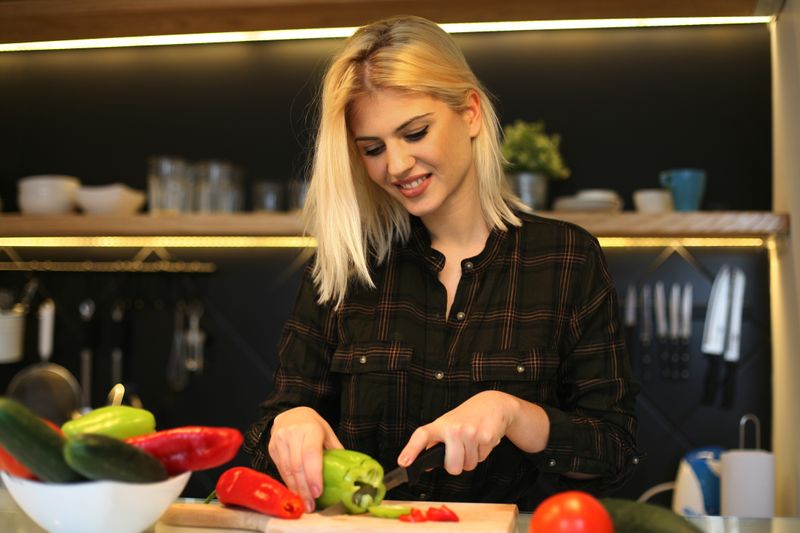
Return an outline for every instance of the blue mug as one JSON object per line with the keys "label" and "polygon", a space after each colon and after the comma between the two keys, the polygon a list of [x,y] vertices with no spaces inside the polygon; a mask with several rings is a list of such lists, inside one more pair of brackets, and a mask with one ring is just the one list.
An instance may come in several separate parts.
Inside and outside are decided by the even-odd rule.
{"label": "blue mug", "polygon": [[695,211],[699,210],[704,193],[706,181],[706,174],[704,170],[685,168],[687,169],[673,169],[662,171],[659,176],[661,185],[671,190],[673,198],[674,206],[676,211]]}

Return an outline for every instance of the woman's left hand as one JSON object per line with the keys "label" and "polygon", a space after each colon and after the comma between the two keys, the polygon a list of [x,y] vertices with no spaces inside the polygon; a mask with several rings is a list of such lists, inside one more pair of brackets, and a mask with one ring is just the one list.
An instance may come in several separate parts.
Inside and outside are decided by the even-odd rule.
{"label": "woman's left hand", "polygon": [[414,461],[420,452],[441,441],[445,444],[446,450],[444,468],[452,475],[457,475],[465,471],[474,470],[478,464],[483,461],[506,434],[519,410],[519,399],[506,393],[498,391],[485,391],[475,395],[457,407],[428,424],[417,428],[400,454],[398,461],[399,466],[408,466]]}

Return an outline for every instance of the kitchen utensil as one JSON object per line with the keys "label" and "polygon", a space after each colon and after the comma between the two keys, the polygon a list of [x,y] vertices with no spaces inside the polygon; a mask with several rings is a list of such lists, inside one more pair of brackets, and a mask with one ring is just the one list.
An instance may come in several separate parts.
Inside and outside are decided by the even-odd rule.
{"label": "kitchen utensil", "polygon": [[718,515],[720,510],[720,458],[724,448],[717,446],[708,446],[701,448],[695,449],[685,454],[679,465],[675,483],[672,501],[672,508],[674,512],[685,516]]}
{"label": "kitchen utensil", "polygon": [[637,361],[635,343],[635,334],[637,307],[637,294],[635,285],[629,284],[626,290],[623,322],[625,329],[625,336],[631,364],[635,365]]}
{"label": "kitchen utensil", "polygon": [[[412,464],[407,467],[397,467],[384,475],[383,481],[387,491],[406,483],[410,485],[415,485],[424,471],[440,467],[444,464],[445,453],[446,449],[444,443],[439,443],[428,449],[421,452]],[[346,507],[340,502],[321,511],[321,514],[325,516],[334,516],[348,513]]]}
{"label": "kitchen utensil", "polygon": [[724,351],[728,321],[730,286],[730,269],[727,265],[723,265],[714,280],[709,299],[701,347],[702,352],[708,355],[709,364],[704,381],[703,403],[712,404],[716,395],[719,378],[720,356]]}
{"label": "kitchen utensil", "polygon": [[76,379],[67,369],[49,361],[52,356],[55,309],[55,303],[49,299],[42,302],[38,312],[39,325],[38,338],[38,345],[41,363],[25,368],[13,377],[7,388],[6,395],[21,402],[37,414],[59,425],[71,419],[79,410],[81,398],[81,389]]}
{"label": "kitchen utensil", "polygon": [[191,473],[186,472],[158,483],[125,483],[114,481],[89,481],[69,484],[49,483],[18,478],[2,472],[2,479],[12,498],[32,520],[51,533],[138,533],[149,528],[180,494],[186,485]]}
{"label": "kitchen utensil", "polygon": [[93,341],[92,321],[95,311],[95,303],[91,298],[87,298],[79,303],[79,313],[81,321],[83,325],[83,346],[80,352],[81,378],[82,396],[81,405],[84,410],[91,409],[91,392],[92,370],[93,357],[92,353]]}
{"label": "kitchen utensil", "polygon": [[723,391],[722,406],[728,408],[732,407],[735,401],[736,371],[740,357],[742,318],[744,303],[744,296],[746,285],[746,276],[740,268],[735,268],[733,272],[730,305],[728,332],[725,351],[723,357],[725,364],[725,375],[723,381]]}
{"label": "kitchen utensil", "polygon": [[122,347],[124,336],[122,323],[125,313],[124,302],[118,300],[113,304],[111,313],[112,325],[112,336],[114,344],[110,355],[111,363],[111,383],[115,384],[119,384],[123,382],[123,351]]}
{"label": "kitchen utensil", "polygon": [[94,186],[81,186],[76,193],[76,204],[87,214],[131,215],[137,212],[143,206],[146,196],[144,192],[133,189],[122,183],[113,183],[108,185]]}
{"label": "kitchen utensil", "polygon": [[681,320],[680,337],[682,349],[680,363],[680,378],[686,381],[690,375],[689,369],[690,365],[690,348],[692,328],[693,294],[693,286],[691,282],[686,282],[683,287],[681,307]]}
{"label": "kitchen utensil", "polygon": [[71,212],[75,206],[75,196],[80,184],[79,179],[73,176],[55,175],[37,175],[23,178],[18,181],[18,201],[21,211],[26,214],[61,214]]}
{"label": "kitchen utensil", "polygon": [[680,345],[679,341],[680,335],[681,290],[681,285],[678,283],[673,283],[670,288],[669,309],[669,364],[670,378],[674,380],[680,379]]}
{"label": "kitchen utensil", "polygon": [[413,486],[419,481],[421,474],[425,471],[443,466],[445,457],[445,445],[440,443],[420,453],[414,462],[407,467],[398,467],[385,474],[384,478],[384,482],[387,491],[406,483]]}
{"label": "kitchen utensil", "polygon": [[185,334],[186,335],[185,346],[186,352],[185,365],[187,370],[194,373],[202,374],[204,363],[204,357],[205,333],[200,327],[200,319],[204,311],[202,303],[196,300],[189,303],[187,310],[188,314],[189,327]]}
{"label": "kitchen utensil", "polygon": [[641,297],[642,303],[641,307],[642,319],[642,326],[640,330],[640,340],[642,347],[642,380],[645,382],[653,381],[654,377],[652,349],[653,333],[652,304],[652,287],[648,284],[644,284],[641,290]]}
{"label": "kitchen utensil", "polygon": [[668,329],[666,303],[665,287],[663,282],[657,281],[654,287],[654,309],[656,328],[656,348],[660,363],[660,369],[661,377],[667,379],[671,378],[669,349],[667,338]]}
{"label": "kitchen utensil", "polygon": [[16,306],[12,309],[6,310],[0,310],[0,363],[14,363],[22,360],[25,330],[25,314],[20,306]]}
{"label": "kitchen utensil", "polygon": [[177,302],[175,306],[173,332],[172,347],[169,359],[167,365],[167,382],[172,390],[178,392],[183,391],[188,383],[188,374],[186,362],[186,347],[184,326],[185,318],[185,304],[182,300]]}
{"label": "kitchen utensil", "polygon": [[[368,514],[325,516],[318,512],[304,514],[298,519],[280,519],[240,508],[226,507],[216,503],[176,503],[169,507],[159,520],[156,530],[160,533],[177,533],[185,531],[184,527],[202,527],[276,533],[290,533],[297,532],[310,533],[351,532],[356,533],[395,532],[408,533],[410,528],[416,533],[452,531],[483,533],[514,533],[517,528],[517,506],[512,504],[501,504],[446,502],[447,506],[457,514],[460,520],[457,524],[442,522],[423,522],[410,524],[397,520],[389,520],[372,516]],[[409,505],[423,510],[440,503],[426,502],[384,501],[389,505]]]}

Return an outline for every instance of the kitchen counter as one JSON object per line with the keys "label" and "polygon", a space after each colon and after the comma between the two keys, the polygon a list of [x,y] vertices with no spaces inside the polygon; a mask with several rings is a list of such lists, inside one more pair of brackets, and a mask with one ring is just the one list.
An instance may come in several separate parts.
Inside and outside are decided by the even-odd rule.
{"label": "kitchen counter", "polygon": [[[729,517],[704,517],[691,519],[704,533],[787,533],[800,531],[800,518],[748,519],[740,519]],[[5,490],[0,487],[0,531],[5,532],[26,533],[44,533],[44,530],[31,521],[16,505]],[[241,530],[206,528],[194,528],[169,526],[158,523],[153,527],[149,529],[144,533],[237,533]],[[521,513],[518,520],[518,533],[527,533],[531,514]]]}

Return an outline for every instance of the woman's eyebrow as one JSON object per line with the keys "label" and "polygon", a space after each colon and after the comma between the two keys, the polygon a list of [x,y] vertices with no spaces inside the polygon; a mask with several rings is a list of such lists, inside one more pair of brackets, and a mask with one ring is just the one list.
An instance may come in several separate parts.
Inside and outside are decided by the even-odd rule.
{"label": "woman's eyebrow", "polygon": [[[410,124],[417,120],[428,116],[434,114],[431,112],[418,115],[413,117],[403,123],[394,130],[395,133],[399,133]],[[354,137],[354,141],[368,141],[377,140],[379,137],[363,136],[358,137]]]}

